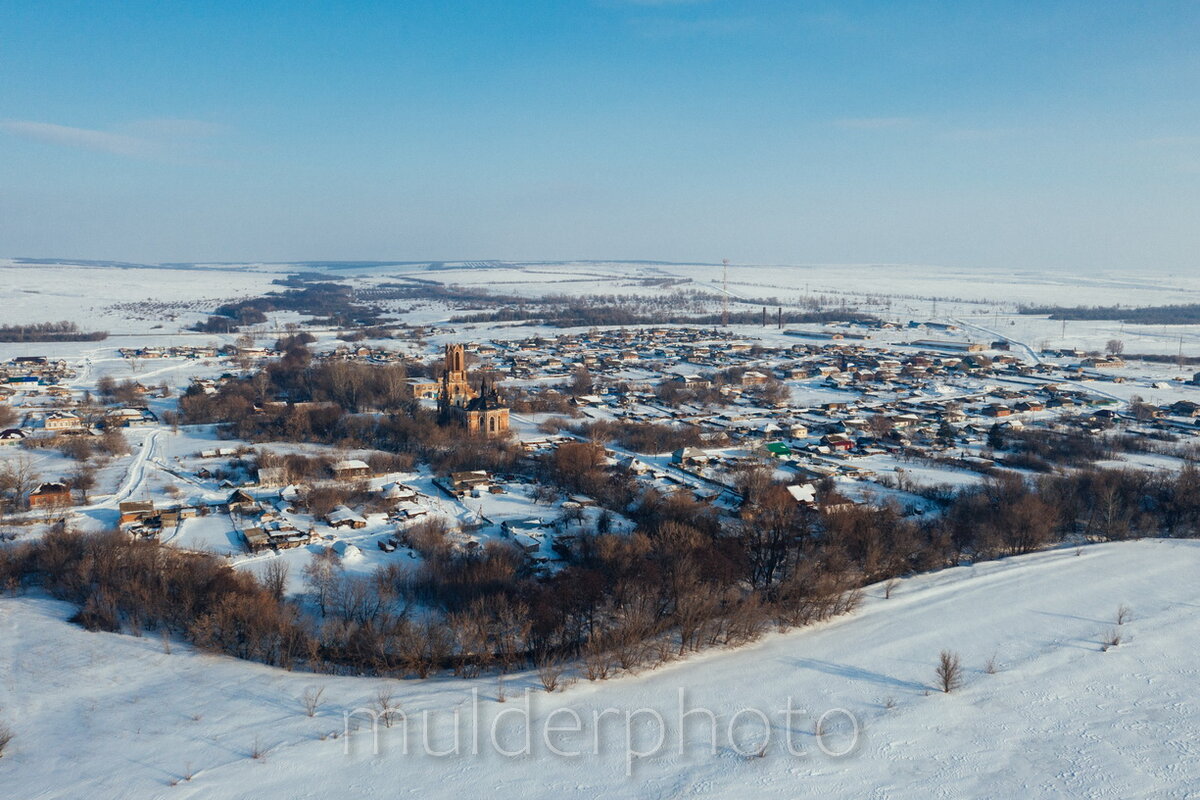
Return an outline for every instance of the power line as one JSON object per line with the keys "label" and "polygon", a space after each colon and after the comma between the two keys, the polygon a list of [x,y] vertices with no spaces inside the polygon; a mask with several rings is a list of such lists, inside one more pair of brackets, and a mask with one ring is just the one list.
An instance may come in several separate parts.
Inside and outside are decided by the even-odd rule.
{"label": "power line", "polygon": [[730,326],[730,259],[721,258],[721,325],[725,327]]}

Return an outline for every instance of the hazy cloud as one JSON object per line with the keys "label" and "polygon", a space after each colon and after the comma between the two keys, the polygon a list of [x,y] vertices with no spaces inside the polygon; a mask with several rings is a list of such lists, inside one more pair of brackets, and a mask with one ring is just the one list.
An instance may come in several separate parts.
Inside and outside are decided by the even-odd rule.
{"label": "hazy cloud", "polygon": [[834,124],[839,128],[866,130],[887,129],[910,127],[916,124],[916,120],[909,117],[867,117],[865,118],[845,118],[836,120]]}
{"label": "hazy cloud", "polygon": [[114,131],[108,131],[68,126],[44,122],[21,120],[0,121],[0,131],[29,140],[66,147],[135,158],[162,158],[175,154],[180,145],[219,134],[224,130],[223,126],[199,120],[179,119],[149,119],[124,124]]}
{"label": "hazy cloud", "polygon": [[134,136],[33,121],[0,121],[0,130],[25,139],[68,147],[128,156],[137,156],[146,155],[150,145],[148,141]]}

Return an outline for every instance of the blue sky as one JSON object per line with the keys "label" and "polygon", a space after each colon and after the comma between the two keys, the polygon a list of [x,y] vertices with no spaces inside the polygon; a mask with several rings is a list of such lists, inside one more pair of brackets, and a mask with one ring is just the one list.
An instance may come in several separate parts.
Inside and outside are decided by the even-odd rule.
{"label": "blue sky", "polygon": [[1200,4],[1193,2],[810,2],[803,0],[544,0],[480,2],[71,2],[8,0],[0,5],[0,255],[175,261],[189,260],[635,258],[748,262],[919,262],[1002,268],[1195,269],[1200,245]]}

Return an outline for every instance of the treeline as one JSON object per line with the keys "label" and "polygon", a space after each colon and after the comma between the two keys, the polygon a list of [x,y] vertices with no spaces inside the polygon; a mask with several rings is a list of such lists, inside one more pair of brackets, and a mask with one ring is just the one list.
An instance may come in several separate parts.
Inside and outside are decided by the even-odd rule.
{"label": "treeline", "polygon": [[[455,323],[517,322],[549,324],[558,327],[580,327],[598,325],[718,324],[724,319],[722,315],[705,311],[721,301],[721,295],[694,289],[682,290],[662,295],[616,294],[600,294],[583,297],[555,294],[537,297],[497,294],[478,288],[415,281],[407,284],[390,283],[359,291],[355,296],[364,300],[439,300],[476,313],[459,314],[450,319]],[[807,298],[800,303],[811,310],[784,312],[781,319],[786,324],[856,321],[869,323],[879,321],[875,316],[847,308],[843,300],[840,308],[822,311],[819,299]],[[731,324],[757,324],[763,321],[762,311],[735,311],[728,316]],[[732,304],[777,307],[781,305],[777,298],[729,298]],[[777,321],[778,315],[768,314],[770,324]]]}
{"label": "treeline", "polygon": [[338,360],[315,361],[299,341],[283,340],[285,356],[249,377],[226,381],[212,395],[193,385],[180,399],[180,419],[187,424],[218,424],[225,435],[250,441],[315,442],[350,449],[376,449],[412,455],[444,471],[463,469],[506,470],[519,456],[519,448],[510,441],[470,439],[460,426],[439,424],[436,413],[411,400],[406,389],[407,370],[403,364],[374,365]]}
{"label": "treeline", "polygon": [[467,553],[450,546],[443,522],[409,529],[409,543],[425,557],[415,571],[392,565],[368,576],[345,573],[334,550],[320,551],[303,571],[309,590],[305,598],[285,598],[286,568],[274,561],[261,580],[232,570],[215,557],[188,553],[114,533],[85,535],[58,530],[37,541],[0,546],[0,586],[15,589],[33,584],[79,606],[75,621],[93,630],[167,631],[212,651],[287,667],[420,677],[451,670],[464,676],[536,666],[545,685],[555,684],[568,660],[592,680],[660,663],[691,651],[752,641],[766,631],[810,623],[853,609],[865,584],[975,560],[1031,552],[1059,542],[1115,540],[1144,536],[1196,536],[1200,531],[1200,473],[1191,465],[1176,473],[1086,470],[1027,481],[1011,473],[950,496],[940,516],[906,518],[893,508],[840,504],[815,511],[799,506],[766,469],[747,470],[737,479],[745,502],[736,518],[723,517],[685,493],[639,492],[636,482],[606,466],[602,448],[585,443],[569,443],[543,458],[541,477],[571,491],[588,491],[604,503],[624,508],[637,527],[632,534],[611,533],[604,512],[590,525],[579,522],[561,570],[548,579],[534,578],[518,550],[499,540]]}
{"label": "treeline", "polygon": [[988,433],[990,446],[1003,448],[1003,452],[996,455],[1006,466],[1040,472],[1051,472],[1057,467],[1084,467],[1096,461],[1114,458],[1117,454],[1116,441],[1078,431],[1054,431],[1046,429],[1031,429],[1003,430],[995,428]]}
{"label": "treeline", "polygon": [[1123,354],[1123,358],[1127,361],[1134,360],[1138,360],[1155,363],[1166,363],[1180,365],[1200,365],[1200,356],[1188,356],[1176,354]]}
{"label": "treeline", "polygon": [[707,374],[710,384],[704,387],[689,387],[681,380],[662,380],[654,389],[655,398],[666,407],[678,408],[687,404],[707,406],[713,405],[724,406],[729,404],[729,397],[721,392],[724,387],[739,386],[748,395],[766,404],[771,405],[787,402],[791,397],[791,391],[788,385],[771,374],[765,374],[765,379],[748,386],[743,386],[742,379],[749,368],[735,367]]}
{"label": "treeline", "polygon": [[293,403],[328,404],[349,413],[388,411],[406,408],[413,404],[406,391],[407,371],[403,364],[374,365],[333,359],[314,361],[309,351],[301,345],[281,340],[286,347],[284,356],[248,378],[226,381],[215,394],[207,394],[194,385],[182,396],[180,409],[187,422],[214,422],[235,421],[252,413],[255,407],[285,399]]}
{"label": "treeline", "polygon": [[337,326],[378,325],[384,321],[381,310],[374,306],[362,305],[357,302],[350,286],[329,282],[306,283],[300,279],[291,283],[299,287],[219,306],[208,319],[194,326],[195,330],[213,333],[235,333],[240,326],[259,324],[267,321],[266,312],[291,311],[315,317],[310,323]]}
{"label": "treeline", "polygon": [[547,302],[541,298],[525,298],[518,295],[503,295],[495,294],[483,289],[444,284],[434,281],[411,278],[404,278],[410,283],[382,283],[375,287],[358,290],[355,296],[363,300],[373,301],[388,300],[434,300],[451,304],[481,307],[498,304],[536,304]]}
{"label": "treeline", "polygon": [[1034,315],[1047,315],[1054,320],[1112,320],[1135,324],[1161,324],[1168,325],[1200,323],[1200,304],[1181,304],[1177,305],[1135,307],[1109,306],[1078,306],[1074,307],[1052,306],[1023,306],[1018,309],[1021,314]]}
{"label": "treeline", "polygon": [[88,332],[80,330],[77,324],[68,321],[25,324],[21,325],[0,325],[0,342],[8,343],[31,342],[64,342],[101,341],[108,337],[108,331],[96,331]]}
{"label": "treeline", "polygon": [[573,432],[598,442],[614,442],[624,448],[638,453],[653,454],[672,452],[684,447],[700,447],[704,444],[698,427],[691,425],[677,425],[610,420],[598,420],[578,423],[570,427]]}
{"label": "treeline", "polygon": [[[456,316],[450,321],[458,323],[501,322],[521,321],[565,327],[614,326],[641,326],[670,324],[716,325],[724,323],[724,316],[719,313],[679,313],[675,311],[660,313],[643,312],[623,305],[597,305],[575,302],[559,308],[507,308],[496,311]],[[871,323],[878,322],[878,317],[849,309],[806,312],[787,311],[782,316],[782,322],[786,324],[852,322]],[[728,319],[730,324],[761,324],[763,320],[762,312],[730,312]],[[776,317],[768,314],[768,324],[776,323]]]}
{"label": "treeline", "polygon": [[319,657],[311,624],[294,604],[287,603],[248,573],[235,571],[215,556],[189,553],[115,532],[86,534],[56,528],[37,542],[0,546],[0,585],[12,590],[29,585],[39,586],[55,597],[76,604],[78,611],[71,620],[90,630],[127,631],[137,634],[152,631],[179,635],[205,649],[237,657],[290,668],[300,661],[314,663]]}

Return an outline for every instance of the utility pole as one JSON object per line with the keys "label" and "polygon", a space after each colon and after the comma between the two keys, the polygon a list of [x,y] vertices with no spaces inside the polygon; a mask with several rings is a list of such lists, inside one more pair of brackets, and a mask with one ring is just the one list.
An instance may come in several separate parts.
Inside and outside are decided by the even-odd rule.
{"label": "utility pole", "polygon": [[729,299],[727,284],[728,286],[728,259],[723,259],[723,283],[722,287],[723,295],[722,326],[726,328],[729,328],[729,306],[728,297]]}

